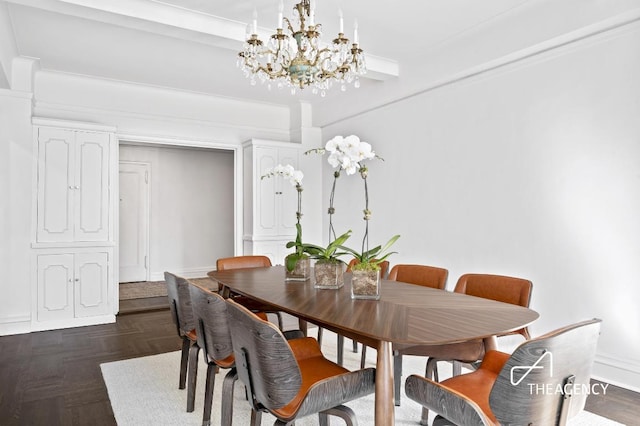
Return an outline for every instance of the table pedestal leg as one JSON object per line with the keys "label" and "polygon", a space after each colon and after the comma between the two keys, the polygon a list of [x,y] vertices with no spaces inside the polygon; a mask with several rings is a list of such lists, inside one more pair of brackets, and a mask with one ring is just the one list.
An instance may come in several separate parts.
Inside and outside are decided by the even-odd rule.
{"label": "table pedestal leg", "polygon": [[497,350],[497,340],[496,336],[491,336],[484,339],[483,340],[485,351],[485,353],[490,350]]}
{"label": "table pedestal leg", "polygon": [[393,369],[392,342],[381,341],[378,346],[377,351],[376,377],[375,390],[375,426],[390,426],[394,425],[394,397],[393,392],[394,388]]}

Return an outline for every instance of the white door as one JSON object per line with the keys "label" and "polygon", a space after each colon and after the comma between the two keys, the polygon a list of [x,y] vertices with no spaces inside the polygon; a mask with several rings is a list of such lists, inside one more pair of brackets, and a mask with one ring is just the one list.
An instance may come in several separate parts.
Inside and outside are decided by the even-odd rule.
{"label": "white door", "polygon": [[146,163],[120,161],[119,192],[120,196],[119,209],[119,282],[148,281],[148,254],[149,216],[149,191],[150,165]]}

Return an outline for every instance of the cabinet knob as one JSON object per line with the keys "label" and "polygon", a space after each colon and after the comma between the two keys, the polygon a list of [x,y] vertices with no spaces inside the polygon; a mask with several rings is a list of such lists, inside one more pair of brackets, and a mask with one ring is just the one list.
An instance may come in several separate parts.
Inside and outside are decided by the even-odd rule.
{"label": "cabinet knob", "polygon": [[70,277],[68,281],[70,283],[72,283],[72,279]]}
{"label": "cabinet knob", "polygon": [[79,282],[79,278],[75,278],[75,281],[78,282]]}
{"label": "cabinet knob", "polygon": [[283,193],[279,191],[274,194],[280,195]]}

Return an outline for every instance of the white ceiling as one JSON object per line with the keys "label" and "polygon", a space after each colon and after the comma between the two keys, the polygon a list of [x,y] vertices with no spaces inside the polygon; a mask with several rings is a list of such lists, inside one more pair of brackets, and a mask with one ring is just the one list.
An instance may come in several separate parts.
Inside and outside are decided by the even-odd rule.
{"label": "white ceiling", "polygon": [[[5,0],[8,5],[19,55],[38,58],[42,70],[70,73],[216,95],[288,105],[304,98],[316,106],[326,102],[344,103],[368,88],[417,75],[422,68],[434,67],[427,52],[462,36],[479,26],[489,25],[512,9],[520,7],[528,0],[409,0],[401,2],[375,2],[363,0],[317,0],[316,22],[323,23],[324,39],[334,39],[338,26],[337,12],[340,7],[344,12],[347,36],[351,37],[354,18],[358,20],[361,46],[366,53],[372,79],[367,79],[359,90],[351,89],[343,93],[336,87],[325,99],[308,92],[291,96],[288,90],[268,90],[263,86],[251,86],[236,66],[236,55],[255,6],[258,13],[259,33],[266,35],[275,26],[278,0],[164,0]],[[285,0],[285,16],[290,16],[294,0]]]}

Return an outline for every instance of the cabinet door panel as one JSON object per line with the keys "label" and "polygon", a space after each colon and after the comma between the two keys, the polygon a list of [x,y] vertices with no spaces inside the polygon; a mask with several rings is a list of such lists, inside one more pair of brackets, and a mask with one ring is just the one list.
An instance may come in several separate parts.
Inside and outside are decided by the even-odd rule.
{"label": "cabinet door panel", "polygon": [[73,170],[74,140],[74,132],[62,129],[40,128],[38,135],[38,181],[37,240],[41,242],[55,242],[72,241],[74,231],[72,222],[74,174]]}
{"label": "cabinet door panel", "polygon": [[108,257],[107,253],[77,253],[75,259],[75,317],[82,317],[102,315],[108,313],[108,271],[107,267],[108,261]]}
{"label": "cabinet door panel", "polygon": [[38,273],[37,282],[37,289],[38,293],[37,298],[37,316],[39,321],[66,319],[73,318],[74,314],[73,303],[73,255],[69,254],[62,254],[60,255],[41,255],[37,257],[37,269]]}
{"label": "cabinet door panel", "polygon": [[278,231],[277,220],[277,202],[279,183],[279,177],[274,177],[261,179],[268,169],[275,167],[277,164],[277,150],[272,148],[261,148],[256,148],[256,155],[258,175],[256,181],[258,195],[256,199],[257,228],[258,234],[268,236],[277,235]]}
{"label": "cabinet door panel", "polygon": [[75,241],[108,241],[108,225],[109,151],[109,135],[104,133],[76,132],[76,167],[77,175],[75,187],[76,198],[75,203]]}

